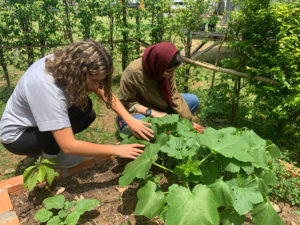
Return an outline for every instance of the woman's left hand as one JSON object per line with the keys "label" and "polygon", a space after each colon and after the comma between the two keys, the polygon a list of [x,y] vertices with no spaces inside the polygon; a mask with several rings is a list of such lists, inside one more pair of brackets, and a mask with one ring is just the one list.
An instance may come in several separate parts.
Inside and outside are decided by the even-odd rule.
{"label": "woman's left hand", "polygon": [[149,141],[149,138],[147,137],[153,138],[154,136],[154,131],[150,128],[148,127],[152,125],[151,123],[148,123],[144,121],[136,119],[133,116],[130,121],[127,122],[127,124],[130,129],[134,135],[134,136],[138,138],[140,137],[146,140],[147,141]]}
{"label": "woman's left hand", "polygon": [[193,126],[196,131],[202,134],[204,132],[205,128],[201,125],[194,122],[193,121]]}

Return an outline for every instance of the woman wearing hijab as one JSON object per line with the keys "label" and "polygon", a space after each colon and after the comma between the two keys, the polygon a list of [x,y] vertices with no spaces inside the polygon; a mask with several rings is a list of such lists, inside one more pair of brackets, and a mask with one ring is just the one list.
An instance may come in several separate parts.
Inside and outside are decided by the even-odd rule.
{"label": "woman wearing hijab", "polygon": [[[199,101],[196,95],[186,93],[180,94],[176,86],[175,70],[182,62],[182,58],[177,48],[172,43],[164,42],[150,46],[146,49],[142,57],[131,62],[124,71],[121,78],[120,85],[121,96],[120,99],[127,110],[132,113],[135,118],[141,119],[147,116],[154,117],[162,117],[168,114],[177,113],[182,117],[190,120],[192,119],[192,115],[197,109]],[[127,125],[119,116],[117,120],[120,131]],[[200,124],[193,123],[195,129],[202,133],[204,129]]]}

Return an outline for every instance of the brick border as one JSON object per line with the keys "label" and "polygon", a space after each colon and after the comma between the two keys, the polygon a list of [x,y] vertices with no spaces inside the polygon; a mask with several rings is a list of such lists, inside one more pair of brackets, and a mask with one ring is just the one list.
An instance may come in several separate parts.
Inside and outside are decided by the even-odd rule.
{"label": "brick border", "polygon": [[[0,225],[20,225],[20,223],[15,211],[14,211],[10,196],[17,194],[25,190],[23,182],[23,175],[18,176],[14,177],[0,181]],[[112,157],[106,159],[100,160],[95,158],[85,157],[83,162],[76,166],[71,168],[65,169],[59,169],[57,170],[61,175],[55,179],[62,179],[68,176],[75,174],[79,172],[93,167],[97,164],[108,160],[112,158]]]}

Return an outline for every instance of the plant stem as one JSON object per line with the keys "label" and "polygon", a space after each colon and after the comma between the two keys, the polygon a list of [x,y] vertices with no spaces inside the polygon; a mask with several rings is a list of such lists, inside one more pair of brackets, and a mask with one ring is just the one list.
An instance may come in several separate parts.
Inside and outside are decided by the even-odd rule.
{"label": "plant stem", "polygon": [[159,167],[172,173],[175,174],[173,170],[172,172],[172,170],[161,165],[154,162],[153,163],[153,164]]}
{"label": "plant stem", "polygon": [[187,188],[190,192],[191,195],[192,193],[189,187],[188,183],[186,183],[186,186]]}
{"label": "plant stem", "polygon": [[199,166],[208,158],[213,154],[211,153],[210,153],[200,161],[200,165]]}

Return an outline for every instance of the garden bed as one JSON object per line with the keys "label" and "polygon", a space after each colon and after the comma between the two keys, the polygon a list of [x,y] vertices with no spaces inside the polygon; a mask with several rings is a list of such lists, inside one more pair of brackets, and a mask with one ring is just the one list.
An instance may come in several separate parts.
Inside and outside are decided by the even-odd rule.
{"label": "garden bed", "polygon": [[134,216],[134,211],[137,200],[136,193],[137,188],[135,184],[129,186],[125,188],[118,188],[118,180],[125,165],[130,160],[120,159],[114,159],[105,162],[90,169],[89,170],[80,172],[72,176],[54,182],[52,186],[52,193],[42,186],[29,193],[27,191],[11,196],[12,202],[21,224],[41,224],[33,219],[36,211],[43,207],[43,201],[45,198],[53,196],[58,190],[60,191],[64,190],[61,194],[69,201],[81,199],[98,199],[102,203],[93,210],[85,213],[80,219],[79,224],[110,224],[112,225],[125,224],[129,221],[133,224],[145,224],[149,225],[162,224],[159,220],[148,220],[147,218],[140,216]]}
{"label": "garden bed", "polygon": [[[62,192],[61,194],[69,201],[81,199],[97,199],[101,201],[101,205],[86,213],[80,219],[79,224],[95,224],[112,225],[127,224],[129,220],[133,224],[157,225],[164,224],[157,218],[150,220],[142,216],[135,216],[134,211],[137,200],[136,194],[137,188],[137,184],[133,184],[123,188],[118,187],[118,180],[125,166],[131,160],[121,159],[114,159],[102,163],[94,167],[65,178],[55,181],[52,186],[52,192],[41,186],[30,192],[24,191],[17,194],[11,195],[11,201],[21,224],[41,224],[33,219],[36,211],[43,207],[43,200],[48,197],[53,196],[58,192]],[[296,207],[290,207],[288,204],[279,202],[277,205],[280,209],[280,216],[286,225],[297,225],[298,221],[297,214],[293,212],[300,209]],[[245,224],[251,224],[251,220],[249,216]]]}

